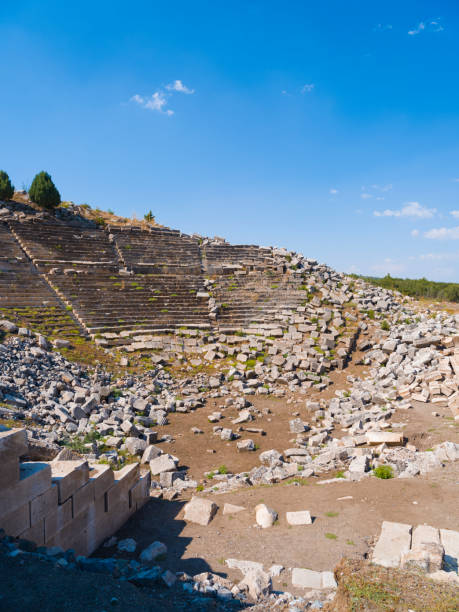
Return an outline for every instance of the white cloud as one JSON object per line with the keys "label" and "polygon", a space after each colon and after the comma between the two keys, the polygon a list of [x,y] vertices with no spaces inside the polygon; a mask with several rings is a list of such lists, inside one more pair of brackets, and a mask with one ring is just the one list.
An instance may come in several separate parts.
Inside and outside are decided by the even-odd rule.
{"label": "white cloud", "polygon": [[329,190],[329,192],[331,195],[335,195],[339,193],[340,192],[336,189],[333,188]]}
{"label": "white cloud", "polygon": [[452,181],[455,182],[459,182],[459,178],[453,178]]}
{"label": "white cloud", "polygon": [[161,91],[157,91],[149,97],[144,97],[136,94],[130,98],[130,101],[135,103],[145,109],[162,113],[170,116],[174,114],[174,111],[165,108],[168,101],[166,95]]}
{"label": "white cloud", "polygon": [[310,84],[306,84],[301,88],[301,92],[302,94],[309,93],[313,91],[315,87],[315,84],[311,83]]}
{"label": "white cloud", "polygon": [[459,253],[429,253],[425,254],[418,255],[419,260],[424,261],[453,261],[459,259]]}
{"label": "white cloud", "polygon": [[424,233],[424,237],[429,239],[440,240],[459,240],[459,226],[451,228],[435,228],[428,231]]}
{"label": "white cloud", "polygon": [[362,193],[361,196],[362,199],[369,199],[373,197],[373,195],[365,192],[366,193]]}
{"label": "white cloud", "polygon": [[419,236],[419,230],[417,229],[413,229],[411,232],[411,236],[415,237]]}
{"label": "white cloud", "polygon": [[454,210],[450,211],[450,214],[455,218],[459,218],[459,210]]}
{"label": "white cloud", "polygon": [[189,88],[185,86],[181,80],[175,80],[170,84],[166,85],[166,89],[170,91],[174,91],[182,93],[187,94],[187,95],[195,93],[195,90]]}
{"label": "white cloud", "polygon": [[421,21],[418,26],[408,31],[408,35],[413,36],[417,35],[425,31],[435,32],[439,32],[444,30],[443,26],[440,23],[439,19],[428,21]]}
{"label": "white cloud", "polygon": [[393,26],[390,24],[379,24],[373,29],[376,31],[383,31],[392,30]]}
{"label": "white cloud", "polygon": [[387,209],[383,211],[373,211],[374,216],[379,217],[409,217],[428,218],[432,218],[438,210],[435,208],[430,209],[421,205],[417,202],[408,202],[399,210],[393,210]]}
{"label": "white cloud", "polygon": [[130,99],[130,102],[133,102],[145,109],[158,112],[170,116],[174,114],[173,110],[166,108],[173,91],[186,94],[193,94],[194,90],[190,89],[184,85],[181,80],[176,80],[169,84],[164,88],[171,93],[167,93],[163,90],[159,89],[150,96],[145,97],[138,94],[133,95]]}

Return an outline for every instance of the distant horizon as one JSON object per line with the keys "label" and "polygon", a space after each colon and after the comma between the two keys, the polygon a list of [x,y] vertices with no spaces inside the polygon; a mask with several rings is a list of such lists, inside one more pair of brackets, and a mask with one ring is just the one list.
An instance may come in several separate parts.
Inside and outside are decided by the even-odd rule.
{"label": "distant horizon", "polygon": [[30,183],[37,171],[49,171],[63,198],[130,217],[151,211],[159,223],[189,233],[223,236],[231,243],[282,246],[324,263],[340,271],[374,277],[421,278],[443,282],[459,282],[459,7],[443,0],[396,3],[392,0],[378,7],[356,0],[344,5],[336,0],[313,6],[294,0],[286,5],[273,0],[217,4],[203,0],[192,4],[179,0],[168,5],[140,1],[131,12],[119,1],[64,5],[56,0],[14,2],[6,0],[0,9],[0,50],[5,60],[1,78],[7,93],[0,98],[1,131],[4,144],[0,167],[8,173],[17,190]]}

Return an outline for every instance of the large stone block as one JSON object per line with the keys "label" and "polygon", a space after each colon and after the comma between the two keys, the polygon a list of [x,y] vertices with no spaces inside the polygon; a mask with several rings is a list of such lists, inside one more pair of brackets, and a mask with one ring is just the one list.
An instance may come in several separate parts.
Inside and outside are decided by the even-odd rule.
{"label": "large stone block", "polygon": [[12,429],[4,431],[0,431],[0,462],[2,465],[6,461],[13,459],[19,460],[21,456],[26,454],[28,449],[26,430],[24,429]]}
{"label": "large stone block", "polygon": [[88,481],[87,483],[73,493],[73,517],[76,517],[84,511],[87,510],[90,505],[94,505],[95,496],[94,487],[94,482]]}
{"label": "large stone block", "polygon": [[458,572],[459,560],[459,531],[455,531],[447,529],[441,529],[440,531],[441,543],[444,549],[444,558],[443,562],[445,570]]}
{"label": "large stone block", "polygon": [[185,505],[184,512],[185,510],[184,519],[204,526],[208,525],[217,511],[218,507],[215,503],[208,499],[197,497],[192,497],[192,499]]}
{"label": "large stone block", "polygon": [[0,518],[12,512],[50,488],[51,484],[51,471],[49,465],[44,462],[27,462],[20,464],[20,479],[18,483],[1,491],[0,500]]}
{"label": "large stone block", "polygon": [[292,582],[293,586],[301,588],[316,589],[322,589],[322,579],[321,572],[300,568],[292,568]]}
{"label": "large stone block", "polygon": [[132,504],[134,505],[137,510],[141,507],[147,502],[150,497],[151,475],[149,472],[142,476],[136,484],[132,487],[130,492]]}
{"label": "large stone block", "polygon": [[127,501],[130,507],[132,504],[129,493],[131,488],[137,481],[139,477],[139,465],[135,463],[126,466],[120,470],[114,472],[114,484],[107,492],[107,498],[108,510],[110,513],[112,508],[122,501]]}
{"label": "large stone block", "polygon": [[15,484],[19,482],[20,473],[19,462],[19,458],[11,457],[13,458],[2,460],[0,459],[1,464],[0,477],[0,491]]}
{"label": "large stone block", "polygon": [[286,516],[287,522],[291,525],[307,525],[312,524],[312,519],[309,511],[305,510],[304,511],[288,512],[287,511]]}
{"label": "large stone block", "polygon": [[43,546],[45,543],[45,535],[44,520],[42,519],[37,523],[20,534],[20,537],[24,539],[29,540],[33,542],[39,546]]}
{"label": "large stone block", "polygon": [[403,445],[403,433],[400,432],[375,431],[371,432],[366,432],[366,439],[369,445],[374,445],[384,444],[389,445]]}
{"label": "large stone block", "polygon": [[57,510],[58,504],[58,490],[57,485],[54,484],[42,494],[34,498],[30,503],[30,523],[32,527],[34,525]]}
{"label": "large stone block", "polygon": [[372,559],[373,563],[387,567],[399,567],[402,555],[407,553],[410,549],[411,541],[411,525],[384,521],[382,525],[380,536],[374,550]]}
{"label": "large stone block", "polygon": [[16,509],[12,512],[0,519],[0,528],[4,530],[6,534],[15,537],[19,536],[24,531],[30,527],[30,506],[28,501],[27,503]]}
{"label": "large stone block", "polygon": [[90,475],[90,479],[94,484],[94,495],[96,499],[99,498],[110,489],[114,482],[114,473],[110,466],[102,464],[98,464],[96,465],[91,465]]}
{"label": "large stone block", "polygon": [[54,545],[54,537],[72,521],[72,500],[68,499],[64,504],[60,505],[52,512],[45,516],[45,541],[48,546]]}
{"label": "large stone block", "polygon": [[63,503],[72,496],[74,492],[88,482],[89,478],[89,467],[87,461],[83,460],[77,460],[73,461],[53,461],[49,463],[52,473],[52,480],[58,487],[58,492],[59,504]]}
{"label": "large stone block", "polygon": [[[55,534],[52,538],[46,540],[46,546],[61,546],[64,550],[72,547],[74,543],[79,541],[83,532],[87,529],[89,522],[89,511],[87,510],[78,515],[76,518],[72,519],[59,530]],[[45,524],[45,537],[47,534]],[[69,499],[66,503],[72,502]]]}

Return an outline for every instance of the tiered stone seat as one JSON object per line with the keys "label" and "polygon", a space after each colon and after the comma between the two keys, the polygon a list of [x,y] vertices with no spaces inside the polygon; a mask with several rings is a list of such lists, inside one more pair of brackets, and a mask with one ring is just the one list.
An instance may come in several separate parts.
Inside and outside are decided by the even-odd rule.
{"label": "tiered stone seat", "polygon": [[7,224],[0,222],[0,261],[17,260],[17,259],[22,260],[26,257],[20,246],[12,234]]}
{"label": "tiered stone seat", "polygon": [[118,268],[113,266],[79,268],[75,274],[51,274],[47,276],[48,280],[65,301],[71,305],[79,319],[90,333],[95,335],[110,332],[117,333],[127,330],[159,330],[184,326],[197,327],[209,324],[207,297],[197,297],[197,293],[202,291],[201,277],[197,275],[182,275],[149,273],[128,275],[120,274]]}
{"label": "tiered stone seat", "polygon": [[263,269],[273,264],[273,261],[271,249],[261,247],[253,245],[208,244],[202,247],[202,251],[203,263],[206,270],[211,273],[222,271],[223,268],[244,266],[249,269]]}
{"label": "tiered stone seat", "polygon": [[253,323],[271,323],[277,321],[279,313],[286,309],[295,309],[306,302],[306,293],[300,289],[300,281],[291,275],[270,272],[270,274],[255,271],[242,274],[237,273],[231,276],[222,276],[218,278],[212,293],[220,307],[218,322],[219,326],[226,327],[241,328]]}
{"label": "tiered stone seat", "polygon": [[115,239],[120,255],[127,266],[136,269],[148,267],[149,271],[166,271],[170,273],[178,273],[182,272],[200,274],[201,270],[201,257],[198,240],[178,231],[162,228],[152,228],[148,231],[137,228],[109,228]]}
{"label": "tiered stone seat", "polygon": [[[79,327],[66,310],[61,302],[40,275],[35,267],[28,261],[5,262],[0,260],[0,318],[6,318],[19,324],[48,335],[73,336],[81,333]],[[4,248],[6,243],[2,243],[2,253],[9,252]]]}
{"label": "tiered stone seat", "polygon": [[84,229],[61,224],[29,221],[23,222],[10,222],[11,229],[19,242],[31,259],[38,264],[43,263],[90,262],[94,264],[102,263],[114,263],[117,259],[116,249],[110,241],[106,231],[97,229]]}

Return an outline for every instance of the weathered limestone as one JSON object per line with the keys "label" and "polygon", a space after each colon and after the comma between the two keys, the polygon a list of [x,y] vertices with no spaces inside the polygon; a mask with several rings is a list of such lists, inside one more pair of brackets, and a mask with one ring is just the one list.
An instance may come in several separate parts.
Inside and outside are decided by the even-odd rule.
{"label": "weathered limestone", "polygon": [[299,568],[292,568],[292,583],[294,587],[313,589],[337,589],[337,584],[333,572],[327,571],[322,572]]}
{"label": "weathered limestone", "polygon": [[199,497],[194,497],[185,505],[184,512],[184,519],[204,526],[208,525],[216,513],[218,508],[217,504],[207,499]]}
{"label": "weathered limestone", "polygon": [[259,526],[263,528],[268,528],[272,526],[277,519],[277,512],[264,504],[260,504],[255,507],[256,515],[256,521]]}
{"label": "weathered limestone", "polygon": [[[79,460],[19,463],[19,457],[27,452],[24,430],[8,430],[1,432],[0,444],[10,476],[0,479],[0,526],[7,534],[34,541],[37,545],[56,546],[66,549],[71,547],[79,554],[87,555],[94,551],[100,543],[120,527],[149,497],[150,473],[140,476],[138,463],[129,465],[115,473],[106,465],[89,466],[85,460]],[[16,473],[13,464],[16,460],[18,477],[17,481],[12,477]]]}
{"label": "weathered limestone", "polygon": [[390,445],[403,445],[403,434],[398,432],[372,431],[374,432],[366,432],[366,439],[368,444],[373,445],[385,444],[389,446]]}
{"label": "weathered limestone", "polygon": [[272,584],[270,575],[259,569],[250,569],[245,575],[242,581],[237,586],[242,590],[248,590],[250,597],[255,600],[268,596],[272,588]]}
{"label": "weathered limestone", "polygon": [[307,525],[312,524],[312,519],[309,511],[306,510],[304,511],[287,512],[286,515],[287,522],[291,525]]}
{"label": "weathered limestone", "polygon": [[139,558],[141,562],[151,562],[167,554],[167,549],[166,545],[159,541],[155,541],[142,551]]}
{"label": "weathered limestone", "polygon": [[396,523],[384,521],[381,530],[381,534],[373,552],[372,562],[385,567],[399,567],[402,555],[406,553],[410,550],[411,542],[411,526],[406,524]]}
{"label": "weathered limestone", "polygon": [[223,515],[230,514],[235,514],[245,510],[245,507],[240,506],[229,503],[225,503],[223,509]]}

